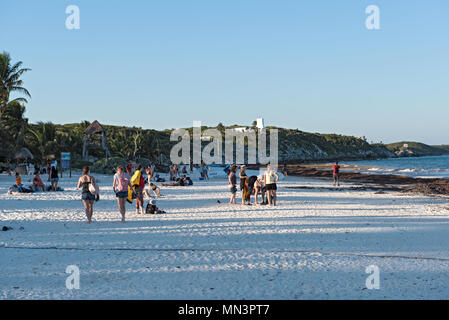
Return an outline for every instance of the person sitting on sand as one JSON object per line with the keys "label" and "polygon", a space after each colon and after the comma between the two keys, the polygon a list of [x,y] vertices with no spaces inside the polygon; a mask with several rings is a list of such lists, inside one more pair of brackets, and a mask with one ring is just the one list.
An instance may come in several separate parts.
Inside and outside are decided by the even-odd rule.
{"label": "person sitting on sand", "polygon": [[41,191],[45,191],[45,185],[39,175],[38,169],[37,171],[36,169],[35,174],[33,180],[33,187],[35,191],[39,191],[39,188]]}
{"label": "person sitting on sand", "polygon": [[83,169],[83,174],[79,179],[77,186],[77,188],[82,188],[82,201],[85,207],[85,211],[87,219],[89,224],[92,222],[93,210],[93,206],[95,199],[96,198],[94,194],[90,192],[90,191],[89,185],[96,182],[94,178],[90,176],[90,169],[87,165]]}
{"label": "person sitting on sand", "polygon": [[340,186],[340,166],[338,161],[337,160],[333,166],[332,165],[333,172],[333,176],[334,186]]}
{"label": "person sitting on sand", "polygon": [[160,184],[163,186],[181,186],[192,185],[192,182],[190,178],[185,176],[181,178],[177,178],[176,181],[164,184]]}
{"label": "person sitting on sand", "polygon": [[22,192],[23,190],[22,179],[20,173],[16,172],[15,175],[16,182],[15,185],[18,189],[19,192]]}
{"label": "person sitting on sand", "polygon": [[236,183],[236,178],[237,166],[233,165],[232,167],[231,165],[230,171],[228,177],[228,182],[231,194],[230,200],[229,203],[232,204],[236,204],[236,194],[237,190]]}

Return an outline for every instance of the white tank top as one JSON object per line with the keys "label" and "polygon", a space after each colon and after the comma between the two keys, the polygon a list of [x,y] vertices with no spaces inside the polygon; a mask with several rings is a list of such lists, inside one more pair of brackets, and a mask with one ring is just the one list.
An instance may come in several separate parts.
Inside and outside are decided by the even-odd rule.
{"label": "white tank top", "polygon": [[266,184],[271,184],[275,183],[274,176],[273,172],[271,171],[267,171],[265,174],[265,178]]}

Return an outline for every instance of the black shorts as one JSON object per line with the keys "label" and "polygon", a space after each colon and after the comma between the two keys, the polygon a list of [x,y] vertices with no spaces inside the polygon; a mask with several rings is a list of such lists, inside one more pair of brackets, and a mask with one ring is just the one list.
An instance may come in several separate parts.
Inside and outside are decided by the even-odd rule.
{"label": "black shorts", "polygon": [[128,191],[121,191],[120,193],[120,191],[116,193],[116,197],[119,198],[128,198]]}
{"label": "black shorts", "polygon": [[237,189],[235,185],[234,184],[231,188],[230,186],[230,190],[231,194],[235,194],[237,191]]}
{"label": "black shorts", "polygon": [[276,183],[271,183],[273,184],[268,184],[266,185],[266,189],[267,191],[272,190],[277,190],[277,188]]}

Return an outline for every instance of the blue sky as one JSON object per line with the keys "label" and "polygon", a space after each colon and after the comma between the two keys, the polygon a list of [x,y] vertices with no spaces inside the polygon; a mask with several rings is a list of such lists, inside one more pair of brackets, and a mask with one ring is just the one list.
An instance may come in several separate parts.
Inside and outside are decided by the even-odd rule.
{"label": "blue sky", "polygon": [[[44,121],[66,123],[97,119],[103,123],[161,129],[191,126],[193,120],[200,120],[206,125],[227,124],[248,124],[261,115],[267,124],[315,132],[366,135],[369,141],[394,142],[404,140],[414,140],[432,144],[449,143],[449,17],[449,1],[445,0],[366,0],[313,0],[308,1],[220,0],[109,1],[50,0],[44,1],[0,0],[0,50],[9,51],[14,61],[20,60],[33,70],[22,78],[33,96],[27,107],[27,116],[31,122]],[[369,5],[379,5],[381,30],[370,31],[365,28],[365,8]],[[72,3],[80,7],[80,30],[67,30],[65,8]]]}

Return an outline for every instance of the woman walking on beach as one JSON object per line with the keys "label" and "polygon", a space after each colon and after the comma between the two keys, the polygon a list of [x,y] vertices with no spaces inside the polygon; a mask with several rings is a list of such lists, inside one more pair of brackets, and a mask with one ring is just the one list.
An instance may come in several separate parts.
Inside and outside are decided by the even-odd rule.
{"label": "woman walking on beach", "polygon": [[230,189],[231,195],[231,197],[229,203],[232,204],[236,204],[236,194],[237,190],[236,185],[236,177],[237,165],[236,167],[235,165],[231,167],[230,172],[228,176],[228,181]]}
{"label": "woman walking on beach", "polygon": [[276,171],[272,171],[270,166],[268,163],[266,170],[264,174],[264,182],[266,189],[267,197],[269,206],[270,205],[276,205],[277,196],[276,195],[277,186],[276,184],[279,179],[279,176]]}
{"label": "woman walking on beach", "polygon": [[90,176],[90,169],[87,165],[83,169],[83,174],[79,179],[78,183],[77,188],[82,188],[82,199],[85,209],[86,214],[88,221],[89,225],[92,221],[93,209],[93,206],[96,196],[90,192],[89,187],[89,185],[95,183],[95,179],[94,178]]}
{"label": "woman walking on beach", "polygon": [[122,166],[118,166],[116,174],[114,175],[113,184],[113,189],[115,194],[116,194],[119,210],[121,214],[122,218],[121,222],[125,223],[126,204],[126,200],[128,197],[128,187],[132,187],[131,186],[130,180],[128,175],[122,171],[124,171]]}

